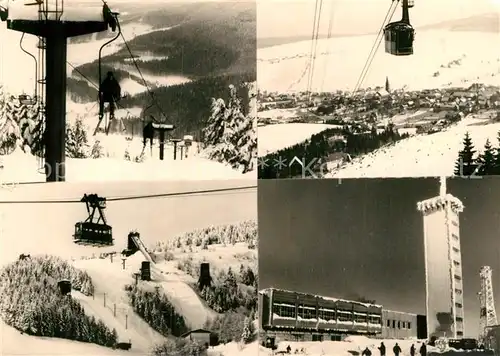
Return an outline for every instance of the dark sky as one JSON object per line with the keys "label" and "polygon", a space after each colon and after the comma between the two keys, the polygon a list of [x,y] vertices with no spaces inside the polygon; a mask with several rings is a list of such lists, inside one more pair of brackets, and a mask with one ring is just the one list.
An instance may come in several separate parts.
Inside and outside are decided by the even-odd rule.
{"label": "dark sky", "polygon": [[[260,288],[275,287],[336,297],[352,298],[357,295],[374,300],[388,309],[425,314],[425,289],[422,215],[416,209],[417,202],[439,194],[439,182],[437,178],[421,179],[365,179],[343,180],[340,185],[337,180],[260,180],[258,189],[259,247],[259,264]],[[493,268],[493,286],[499,311],[500,291],[500,178],[471,179],[447,179],[448,192],[461,199],[465,206],[464,212],[460,214],[460,225],[464,282],[466,335],[476,337],[479,329],[479,303],[477,299],[479,288],[479,268],[486,264]]]}

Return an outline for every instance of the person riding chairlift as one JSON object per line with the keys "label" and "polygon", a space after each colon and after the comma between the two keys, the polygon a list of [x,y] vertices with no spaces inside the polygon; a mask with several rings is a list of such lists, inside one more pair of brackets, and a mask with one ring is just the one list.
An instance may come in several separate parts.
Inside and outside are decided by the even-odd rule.
{"label": "person riding chairlift", "polygon": [[99,119],[102,120],[104,113],[104,105],[106,102],[109,103],[110,119],[113,120],[114,118],[115,102],[119,101],[121,97],[121,88],[118,82],[111,71],[108,71],[106,77],[101,84],[99,90]]}

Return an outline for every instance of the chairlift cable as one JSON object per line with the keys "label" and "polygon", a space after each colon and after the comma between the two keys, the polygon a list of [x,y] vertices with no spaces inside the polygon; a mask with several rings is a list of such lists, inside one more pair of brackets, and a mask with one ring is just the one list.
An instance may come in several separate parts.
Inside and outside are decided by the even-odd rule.
{"label": "chairlift cable", "polygon": [[144,83],[144,85],[146,89],[152,100],[159,110],[160,112],[163,116],[165,121],[169,121],[164,111],[157,101],[154,94],[150,89],[148,84],[144,77],[131,50],[122,32],[121,36],[126,47],[134,64],[135,67]]}
{"label": "chairlift cable", "polygon": [[313,58],[311,70],[311,78],[309,92],[309,102],[310,100],[312,95],[311,91],[312,91],[314,76],[314,72],[316,61],[317,56],[317,52],[319,37],[320,23],[322,10],[323,0],[320,0],[319,10],[315,36],[314,45]]}
{"label": "chairlift cable", "polygon": [[[382,38],[383,30],[387,23],[392,17],[395,11],[400,0],[392,0],[391,4],[386,14],[375,40],[367,59],[366,60],[362,70],[354,88],[352,95],[360,88],[361,84],[361,79],[366,70],[371,57],[375,55],[375,47],[378,46],[379,38]],[[391,13],[392,10],[392,15]]]}
{"label": "chairlift cable", "polygon": [[23,46],[23,42],[25,34],[25,32],[23,32],[19,43],[20,49],[25,53],[31,57],[32,57],[35,62],[35,80],[34,95],[35,97],[31,99],[37,100],[37,90],[38,70],[38,61],[36,57],[31,53],[26,50]]}
{"label": "chairlift cable", "polygon": [[[361,86],[362,85],[368,73],[371,68],[372,63],[383,39],[383,36],[381,36],[378,42],[372,57],[371,57],[365,72],[362,77],[359,86]],[[389,20],[392,19],[393,15],[397,8],[397,5],[392,11],[392,13],[389,19]],[[397,0],[398,4],[400,0]]]}
{"label": "chairlift cable", "polygon": [[317,25],[316,27],[318,12],[318,6],[319,0],[316,0],[315,3],[314,15],[312,31],[311,40],[311,46],[309,55],[308,74],[308,79],[307,84],[306,91],[309,95],[309,91],[311,86],[311,77],[312,69],[311,71],[313,58],[314,44],[316,31]]}
{"label": "chairlift cable", "polygon": [[[123,196],[106,198],[106,202],[137,200],[161,198],[172,198],[185,196],[200,195],[206,196],[217,195],[220,193],[226,193],[228,194],[251,189],[256,189],[258,185],[251,185],[253,186],[248,186],[227,188],[196,190],[172,193],[166,193],[131,196]],[[51,200],[24,200],[0,201],[0,204],[52,204],[81,203],[81,198],[76,199],[72,198],[73,199]]]}
{"label": "chairlift cable", "polygon": [[321,91],[323,91],[324,87],[327,69],[328,62],[328,58],[330,58],[330,54],[329,51],[331,47],[331,41],[330,41],[332,37],[333,25],[335,12],[335,8],[336,2],[332,2],[331,7],[330,13],[328,30],[327,39],[328,42],[326,48],[327,46],[326,60],[325,58],[324,65],[323,74],[322,78]]}

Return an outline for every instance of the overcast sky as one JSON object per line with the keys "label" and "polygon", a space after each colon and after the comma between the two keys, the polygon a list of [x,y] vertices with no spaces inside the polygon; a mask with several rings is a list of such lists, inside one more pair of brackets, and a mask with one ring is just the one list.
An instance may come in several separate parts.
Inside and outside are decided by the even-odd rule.
{"label": "overcast sky", "polygon": [[[258,191],[259,221],[259,266],[260,288],[277,287],[335,297],[349,298],[357,294],[375,300],[388,309],[425,314],[425,284],[422,216],[416,209],[416,202],[439,194],[438,179],[357,179],[344,181],[339,185],[337,180],[260,180]],[[486,264],[493,268],[493,286],[498,307],[500,299],[500,179],[465,180],[459,179],[448,179],[448,190],[464,202],[465,208],[460,217],[464,283],[466,335],[476,337],[479,329],[479,303],[477,299],[479,288],[479,268]]]}
{"label": "overcast sky", "polygon": [[[261,38],[311,35],[313,25],[316,1],[310,0],[258,0],[257,13],[257,37]],[[327,34],[330,15],[333,9],[333,34],[356,34],[377,33],[391,4],[391,0],[324,0],[321,14],[320,27],[320,34]],[[415,6],[410,11],[410,20],[415,27],[487,13],[497,13],[499,0],[415,0]],[[394,15],[393,20],[399,20],[401,16],[401,6],[399,6]]]}
{"label": "overcast sky", "polygon": [[[146,245],[170,239],[179,234],[206,227],[236,223],[257,218],[257,197],[256,188],[250,189],[202,194],[108,202],[105,212],[108,222],[112,226],[116,245],[121,249],[125,246],[127,233],[135,229],[139,231]],[[67,247],[75,256],[80,249],[71,242],[75,223],[83,220],[87,217],[85,203],[68,203],[64,204],[0,204],[0,262],[23,253],[55,253]],[[6,189],[0,189],[0,201],[51,200],[78,200],[85,194],[95,193],[108,198],[115,197],[175,193],[226,188],[256,186],[256,181],[235,180],[213,181],[190,181],[90,183],[51,183],[17,186],[11,193]]]}

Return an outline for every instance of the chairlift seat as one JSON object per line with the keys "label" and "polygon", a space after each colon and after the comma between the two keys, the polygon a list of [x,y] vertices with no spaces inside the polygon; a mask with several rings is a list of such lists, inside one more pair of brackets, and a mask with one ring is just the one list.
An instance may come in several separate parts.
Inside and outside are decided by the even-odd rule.
{"label": "chairlift seat", "polygon": [[384,28],[385,46],[385,52],[393,55],[400,56],[413,55],[413,44],[415,33],[413,27],[409,24],[405,22],[400,21],[398,22],[390,23]]}

